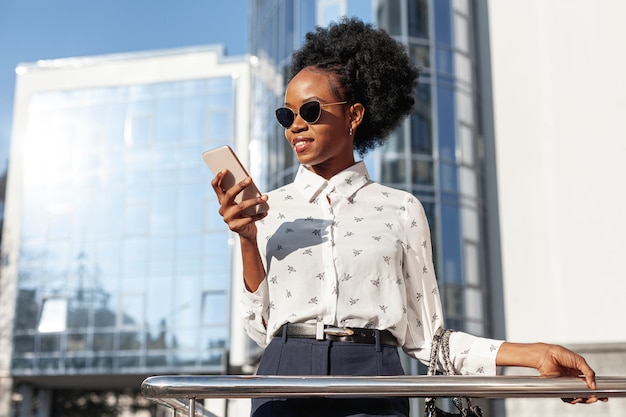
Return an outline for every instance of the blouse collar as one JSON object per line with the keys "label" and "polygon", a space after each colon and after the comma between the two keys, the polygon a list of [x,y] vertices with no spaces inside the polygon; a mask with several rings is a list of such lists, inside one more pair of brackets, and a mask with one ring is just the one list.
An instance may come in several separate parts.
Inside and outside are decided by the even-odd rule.
{"label": "blouse collar", "polygon": [[311,171],[301,164],[294,180],[296,187],[309,202],[313,202],[319,195],[324,190],[328,187],[333,188],[344,198],[349,199],[361,188],[370,182],[370,178],[364,161],[360,161],[344,170],[327,180]]}

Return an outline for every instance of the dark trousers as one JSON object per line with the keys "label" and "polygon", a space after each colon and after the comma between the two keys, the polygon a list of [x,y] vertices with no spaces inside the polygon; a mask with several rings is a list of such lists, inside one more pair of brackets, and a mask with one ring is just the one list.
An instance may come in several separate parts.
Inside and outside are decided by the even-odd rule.
{"label": "dark trousers", "polygon": [[[275,338],[265,350],[257,374],[261,375],[298,375],[371,376],[394,375],[404,375],[396,346],[326,341],[319,341],[311,339],[290,338],[284,337]],[[308,398],[294,398],[252,399],[252,417],[341,417],[408,416],[409,410],[408,398],[395,397],[340,398],[334,397],[312,397]]]}

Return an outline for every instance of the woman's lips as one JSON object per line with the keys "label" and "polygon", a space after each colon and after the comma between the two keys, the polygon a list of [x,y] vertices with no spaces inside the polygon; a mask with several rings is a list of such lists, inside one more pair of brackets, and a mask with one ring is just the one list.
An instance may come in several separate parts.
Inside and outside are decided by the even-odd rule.
{"label": "woman's lips", "polygon": [[314,141],[312,139],[308,138],[297,138],[292,141],[292,146],[293,144],[294,149],[297,153],[302,152],[309,148],[310,144]]}

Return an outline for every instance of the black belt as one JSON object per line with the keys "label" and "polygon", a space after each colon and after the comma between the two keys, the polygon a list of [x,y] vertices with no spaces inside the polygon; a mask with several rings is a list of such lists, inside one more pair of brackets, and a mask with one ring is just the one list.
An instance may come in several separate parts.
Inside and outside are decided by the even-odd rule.
{"label": "black belt", "polygon": [[274,335],[275,338],[282,337],[285,332],[287,337],[337,341],[370,344],[376,344],[376,338],[379,337],[380,344],[396,346],[398,345],[397,341],[390,331],[386,330],[382,330],[359,328],[344,328],[333,326],[324,325],[319,327],[315,324],[307,323],[286,323]]}

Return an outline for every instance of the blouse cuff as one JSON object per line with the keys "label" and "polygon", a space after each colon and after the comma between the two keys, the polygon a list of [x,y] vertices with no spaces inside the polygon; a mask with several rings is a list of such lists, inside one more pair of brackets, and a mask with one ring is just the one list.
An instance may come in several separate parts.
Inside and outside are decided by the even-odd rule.
{"label": "blouse cuff", "polygon": [[480,375],[495,376],[497,371],[496,366],[496,357],[499,349],[504,341],[486,338],[478,337],[462,332],[453,332],[450,338],[450,350],[455,369],[463,375]]}

